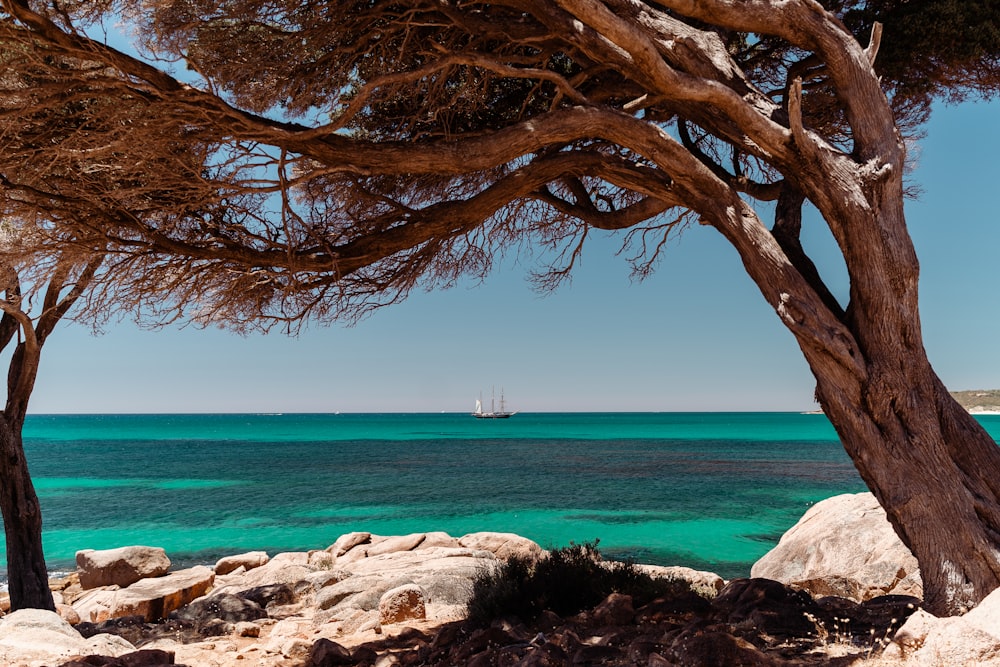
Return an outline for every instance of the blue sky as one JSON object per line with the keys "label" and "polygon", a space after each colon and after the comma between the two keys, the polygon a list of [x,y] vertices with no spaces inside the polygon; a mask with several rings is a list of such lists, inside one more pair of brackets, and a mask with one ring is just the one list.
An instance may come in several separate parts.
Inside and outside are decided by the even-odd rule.
{"label": "blue sky", "polygon": [[[172,328],[146,332],[126,322],[94,337],[88,328],[66,323],[47,342],[31,408],[32,413],[153,412],[470,412],[479,393],[504,388],[509,408],[528,412],[561,411],[811,410],[814,381],[794,342],[744,273],[734,251],[709,227],[691,227],[675,240],[657,274],[641,283],[631,283],[627,267],[610,242],[593,242],[571,284],[540,297],[527,282],[530,265],[511,257],[482,284],[414,295],[402,304],[385,308],[353,327],[312,326],[295,338],[274,334],[242,337],[222,331]],[[924,189],[921,198],[907,203],[908,222],[921,262],[921,306],[926,347],[937,372],[951,389],[1000,388],[1000,311],[997,307],[1000,173],[996,160],[1000,152],[1000,102],[937,108],[929,125],[912,179]],[[846,287],[828,236],[814,218],[806,223],[805,243],[819,255],[822,272],[838,290]]]}

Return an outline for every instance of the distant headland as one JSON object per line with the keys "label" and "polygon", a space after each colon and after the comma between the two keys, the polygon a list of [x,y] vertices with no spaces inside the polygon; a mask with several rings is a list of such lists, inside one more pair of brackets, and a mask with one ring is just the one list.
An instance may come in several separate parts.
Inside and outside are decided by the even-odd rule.
{"label": "distant headland", "polygon": [[1000,389],[993,389],[989,390],[977,390],[955,391],[949,393],[964,407],[971,413],[975,414],[988,413],[1000,413]]}

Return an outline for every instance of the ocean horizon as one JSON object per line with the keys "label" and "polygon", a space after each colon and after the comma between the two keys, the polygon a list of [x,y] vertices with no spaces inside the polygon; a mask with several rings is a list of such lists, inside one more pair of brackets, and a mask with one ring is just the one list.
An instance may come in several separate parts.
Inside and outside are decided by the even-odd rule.
{"label": "ocean horizon", "polygon": [[[274,553],[325,548],[343,534],[359,530],[387,536],[440,530],[456,536],[479,531],[513,532],[549,548],[596,541],[606,557],[711,570],[727,578],[748,575],[749,569],[813,503],[834,495],[866,490],[825,415],[795,412],[597,412],[522,413],[505,420],[474,419],[467,413],[287,413],[91,414],[29,415],[24,430],[25,452],[42,507],[44,552],[51,571],[72,570],[76,551],[140,544],[163,547],[176,566],[213,562],[222,556],[256,549]],[[1000,415],[976,415],[995,439],[1000,437]]]}

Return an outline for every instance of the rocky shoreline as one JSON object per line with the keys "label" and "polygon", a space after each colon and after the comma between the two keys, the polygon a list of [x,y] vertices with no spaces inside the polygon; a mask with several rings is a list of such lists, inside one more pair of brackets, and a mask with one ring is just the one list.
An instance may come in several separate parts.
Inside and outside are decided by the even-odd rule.
{"label": "rocky shoreline", "polygon": [[191,667],[324,667],[328,665],[638,665],[660,667],[671,665],[1000,665],[1000,594],[994,594],[966,616],[939,620],[919,609],[919,574],[891,542],[895,535],[868,493],[833,498],[816,505],[754,569],[753,577],[725,582],[715,574],[682,568],[639,566],[651,575],[689,582],[690,592],[637,607],[627,595],[612,594],[598,606],[566,618],[547,611],[529,625],[512,618],[477,628],[464,619],[472,581],[484,569],[512,556],[534,559],[546,557],[539,544],[513,534],[476,533],[456,538],[441,532],[390,537],[351,532],[323,550],[275,554],[253,552],[221,558],[213,567],[199,566],[173,571],[164,550],[145,546],[78,553],[78,572],[52,583],[59,613],[23,609],[0,618],[0,665],[34,667],[187,665]]}

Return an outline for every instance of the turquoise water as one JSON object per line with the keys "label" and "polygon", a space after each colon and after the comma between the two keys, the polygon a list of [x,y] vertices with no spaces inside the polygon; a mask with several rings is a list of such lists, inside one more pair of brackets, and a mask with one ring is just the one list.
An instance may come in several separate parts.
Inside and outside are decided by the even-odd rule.
{"label": "turquoise water", "polygon": [[[824,415],[784,413],[521,414],[509,420],[476,420],[464,414],[91,415],[30,416],[25,429],[25,448],[43,509],[45,550],[51,569],[69,568],[78,549],[143,544],[164,547],[175,563],[212,562],[221,555],[259,548],[271,552],[325,548],[343,533],[359,530],[388,535],[440,529],[454,535],[483,530],[521,533],[548,547],[599,539],[602,553],[652,563],[685,565],[713,570],[727,577],[742,576],[817,499],[865,489]],[[995,438],[1000,434],[1000,417],[980,417]]]}

